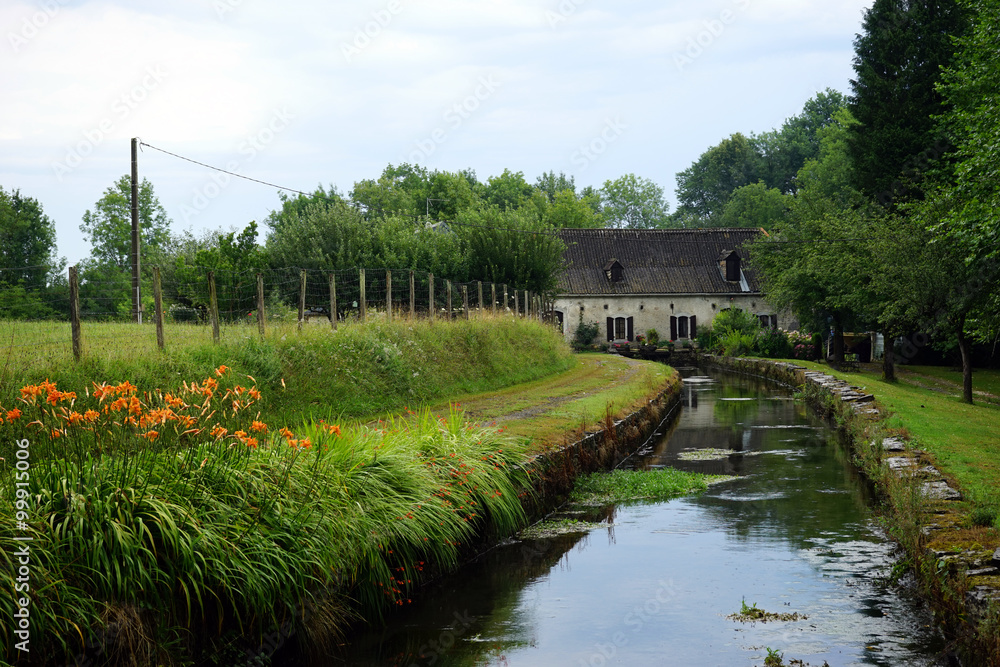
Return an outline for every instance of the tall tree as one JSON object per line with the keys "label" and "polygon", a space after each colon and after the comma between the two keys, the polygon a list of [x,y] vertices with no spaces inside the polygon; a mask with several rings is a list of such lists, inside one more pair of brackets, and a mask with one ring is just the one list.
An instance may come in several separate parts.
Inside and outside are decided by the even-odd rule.
{"label": "tall tree", "polygon": [[[97,264],[126,271],[131,266],[131,180],[127,174],[116,181],[95,204],[93,211],[86,210],[80,229],[92,245],[91,258]],[[138,190],[138,205],[142,252],[156,251],[167,243],[170,237],[170,221],[165,210],[158,200],[148,179],[143,179]]]}
{"label": "tall tree", "polygon": [[38,201],[30,197],[23,196],[19,190],[8,192],[0,187],[0,283],[7,285],[21,285],[29,289],[40,289],[46,287],[49,271],[62,268],[62,264],[56,256],[56,235],[54,223],[44,212]]}
{"label": "tall tree", "polygon": [[575,194],[575,180],[573,176],[566,177],[566,173],[560,172],[557,176],[554,171],[550,171],[544,173],[536,179],[535,188],[545,194],[550,203],[555,201],[556,194],[567,190]]}
{"label": "tall tree", "polygon": [[667,224],[669,207],[664,198],[664,189],[652,181],[630,173],[614,180],[606,181],[601,190],[605,225],[618,228],[646,229],[662,228]]}
{"label": "tall tree", "polygon": [[776,188],[768,188],[762,181],[739,188],[733,192],[718,220],[720,227],[752,227],[770,230],[788,218],[792,197],[783,194]]}
{"label": "tall tree", "polygon": [[761,156],[753,141],[741,133],[736,133],[708,150],[689,168],[677,174],[677,185],[676,192],[680,208],[696,217],[709,222],[720,216],[733,191],[758,180],[761,173]]}
{"label": "tall tree", "polygon": [[938,131],[935,118],[946,111],[944,99],[935,87],[941,76],[941,68],[950,65],[955,53],[954,38],[965,33],[969,23],[968,14],[957,0],[875,0],[873,6],[864,13],[862,33],[856,36],[854,66],[856,78],[851,81],[850,109],[859,123],[852,128],[850,146],[854,170],[854,186],[867,196],[885,205],[920,197],[919,180],[925,175],[927,162],[944,154],[950,144]]}

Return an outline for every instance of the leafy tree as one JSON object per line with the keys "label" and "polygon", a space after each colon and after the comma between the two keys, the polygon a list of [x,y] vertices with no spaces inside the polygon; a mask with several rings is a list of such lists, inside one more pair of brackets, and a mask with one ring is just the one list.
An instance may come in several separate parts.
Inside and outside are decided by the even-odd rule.
{"label": "leafy tree", "polygon": [[[131,265],[131,179],[127,174],[116,181],[95,204],[93,211],[86,210],[80,229],[92,245],[91,258],[96,263],[127,271]],[[138,210],[141,252],[146,253],[159,249],[168,242],[170,235],[170,221],[165,210],[158,200],[148,179],[143,179],[138,189]]]}
{"label": "leafy tree", "polygon": [[461,210],[478,207],[481,203],[480,194],[482,187],[478,182],[473,171],[467,170],[458,172],[436,171],[430,175],[428,191],[428,198],[422,215],[429,212],[431,219],[448,220],[454,220]]}
{"label": "leafy tree", "polygon": [[974,0],[968,4],[973,8],[973,29],[959,43],[959,52],[954,64],[944,71],[939,89],[950,109],[942,119],[943,129],[955,143],[955,167],[952,180],[937,194],[947,200],[947,212],[944,219],[947,233],[966,247],[970,262],[992,261],[1000,257],[1000,184],[996,176],[996,157],[1000,152],[1000,138],[993,101],[1000,92],[1000,61],[997,57],[996,37],[1000,32],[1000,14],[996,2],[989,0]]}
{"label": "leafy tree", "polygon": [[798,171],[809,160],[818,157],[823,129],[834,123],[836,114],[846,107],[847,101],[842,93],[828,88],[807,101],[801,113],[786,120],[780,129],[759,135],[752,138],[762,156],[761,179],[768,187],[777,189],[785,195],[795,192],[795,181]]}
{"label": "leafy tree", "polygon": [[509,285],[539,293],[548,293],[555,289],[561,269],[565,247],[554,227],[544,222],[532,208],[505,211],[494,206],[477,210],[466,210],[460,215],[456,231],[467,250],[469,276],[474,279]]}
{"label": "leafy tree", "polygon": [[584,198],[577,197],[572,190],[567,189],[556,192],[551,204],[546,209],[545,220],[556,228],[599,228],[603,226],[603,219],[601,215],[595,212],[591,204]]}
{"label": "leafy tree", "polygon": [[544,173],[536,179],[535,188],[544,193],[550,203],[554,202],[557,194],[564,191],[569,191],[575,194],[575,180],[573,176],[568,177],[562,172],[557,176],[554,171],[550,171]]}
{"label": "leafy tree", "polygon": [[267,220],[272,229],[265,245],[273,268],[337,269],[362,267],[372,256],[371,227],[361,211],[342,200],[331,202],[313,202],[302,211],[286,216],[279,216],[280,222],[273,227],[274,217]]}
{"label": "leafy tree", "polygon": [[966,32],[970,18],[957,0],[877,0],[864,12],[863,33],[856,36],[854,66],[856,78],[852,80],[851,110],[859,124],[852,126],[850,148],[854,169],[854,186],[867,196],[887,205],[898,199],[904,200],[920,196],[919,181],[929,160],[940,156],[948,149],[948,142],[938,133],[935,118],[946,111],[944,99],[935,87],[941,76],[941,68],[951,63],[955,53],[954,38]]}
{"label": "leafy tree", "polygon": [[501,175],[489,177],[483,191],[483,200],[485,205],[489,207],[495,207],[502,211],[517,209],[531,201],[535,190],[531,185],[526,182],[523,172],[512,172],[506,168]]}
{"label": "leafy tree", "polygon": [[65,262],[56,258],[56,236],[54,223],[44,213],[38,201],[22,195],[18,189],[8,193],[0,187],[0,269],[0,285],[20,285],[28,289],[40,290],[46,288],[50,272],[61,270]]}
{"label": "leafy tree", "polygon": [[651,229],[664,227],[668,219],[668,205],[665,201],[663,189],[652,181],[630,173],[614,180],[606,181],[601,191],[603,206],[603,214],[606,225],[618,228]]}
{"label": "leafy tree", "polygon": [[742,134],[736,133],[705,152],[691,167],[677,174],[677,195],[680,209],[709,223],[720,216],[733,191],[741,187],[759,180],[762,166],[761,157],[753,141]]}
{"label": "leafy tree", "polygon": [[784,195],[776,188],[769,188],[760,180],[758,183],[743,186],[733,192],[718,221],[720,227],[752,227],[770,230],[788,217],[791,197]]}

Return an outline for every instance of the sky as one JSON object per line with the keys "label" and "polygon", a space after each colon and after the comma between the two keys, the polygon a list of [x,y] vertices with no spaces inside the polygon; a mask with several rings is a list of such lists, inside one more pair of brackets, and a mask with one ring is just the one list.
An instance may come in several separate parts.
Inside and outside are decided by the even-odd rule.
{"label": "sky", "polygon": [[176,232],[241,229],[281,205],[277,189],[225,175],[149,148],[153,147],[282,187],[311,193],[319,184],[348,194],[356,181],[378,177],[388,164],[415,163],[432,170],[473,169],[481,182],[510,168],[532,182],[545,171],[565,172],[581,188],[632,173],[663,186],[673,211],[677,174],[733,132],[761,133],[780,126],[818,92],[831,88],[849,94],[854,40],[870,0],[358,0],[169,0],[5,0],[0,8],[0,186],[37,199],[56,226],[58,253],[73,264],[91,254],[80,227],[82,217],[117,179],[129,173],[131,138],[147,143],[138,156],[139,177],[149,179]]}

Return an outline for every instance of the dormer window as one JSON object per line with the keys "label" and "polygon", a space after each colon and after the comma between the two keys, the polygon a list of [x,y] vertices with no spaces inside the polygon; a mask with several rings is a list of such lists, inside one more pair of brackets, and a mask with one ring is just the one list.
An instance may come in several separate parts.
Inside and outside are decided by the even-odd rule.
{"label": "dormer window", "polygon": [[741,271],[741,259],[738,253],[734,250],[724,250],[720,255],[719,260],[720,268],[724,274],[726,282],[740,282],[742,278]]}
{"label": "dormer window", "polygon": [[623,276],[624,268],[620,262],[616,259],[611,259],[604,267],[604,272],[606,277],[609,282],[617,283],[623,281]]}

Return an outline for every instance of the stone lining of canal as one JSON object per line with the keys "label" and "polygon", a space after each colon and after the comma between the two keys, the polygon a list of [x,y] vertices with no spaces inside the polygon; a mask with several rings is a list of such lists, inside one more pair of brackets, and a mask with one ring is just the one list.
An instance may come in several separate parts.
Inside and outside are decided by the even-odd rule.
{"label": "stone lining of canal", "polygon": [[[566,507],[548,519],[560,529],[523,534],[480,556],[457,573],[428,586],[419,600],[381,627],[355,637],[325,664],[373,665],[764,665],[768,656],[782,655],[788,665],[944,665],[944,643],[928,612],[904,584],[893,580],[894,546],[879,529],[867,484],[855,471],[847,445],[784,386],[757,378],[687,369],[681,410],[661,425],[657,436],[622,465],[646,471],[667,467],[734,478],[693,496],[654,502],[643,501],[597,507]],[[765,615],[738,616],[745,610],[761,610]]]}

